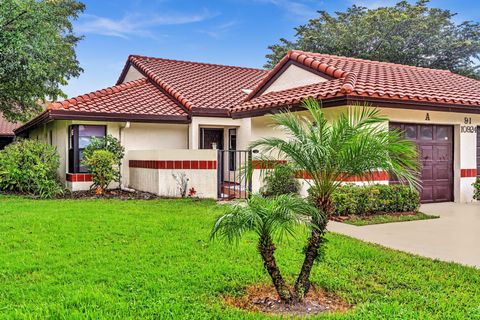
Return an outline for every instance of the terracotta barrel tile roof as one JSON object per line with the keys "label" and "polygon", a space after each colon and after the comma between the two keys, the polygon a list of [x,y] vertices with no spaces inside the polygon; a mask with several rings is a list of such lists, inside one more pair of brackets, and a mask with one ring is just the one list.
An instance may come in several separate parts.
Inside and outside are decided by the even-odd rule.
{"label": "terracotta barrel tile roof", "polygon": [[[305,52],[297,50],[292,50],[264,78],[259,84],[248,96],[245,102],[234,107],[231,112],[237,112],[262,107],[273,107],[281,104],[281,100],[290,90],[285,90],[281,93],[277,93],[278,101],[272,100],[273,94],[269,98],[270,104],[266,105],[257,95],[262,89],[288,61],[292,60],[302,64],[306,67],[343,81],[340,89],[341,93],[349,96],[383,98],[383,99],[421,101],[438,103],[440,108],[444,104],[480,107],[480,81],[455,74],[447,70],[440,70],[353,58]],[[309,95],[322,97],[323,91],[309,93]]]}
{"label": "terracotta barrel tile roof", "polygon": [[[268,72],[267,70],[203,63],[137,56],[130,56],[128,61],[136,67],[148,77],[154,81],[187,109],[198,108],[204,108],[225,109],[241,102],[245,99],[246,95],[242,90],[245,89],[252,89],[259,84],[262,79]],[[123,80],[121,76],[119,83]]]}
{"label": "terracotta barrel tile roof", "polygon": [[0,112],[0,136],[4,136],[2,137],[9,136],[14,136],[14,130],[22,125],[19,123],[13,123],[6,120]]}
{"label": "terracotta barrel tile roof", "polygon": [[335,79],[335,80],[317,83],[291,89],[274,92],[270,92],[243,103],[231,111],[236,112],[266,108],[282,107],[299,104],[304,97],[313,97],[319,100],[340,95],[344,83],[344,79]]}
{"label": "terracotta barrel tile roof", "polygon": [[60,102],[56,102],[52,103],[48,106],[48,110],[63,110],[83,112],[113,113],[130,114],[135,114],[173,116],[187,116],[187,112],[176,102],[160,90],[157,86],[147,79],[140,79],[83,95]]}

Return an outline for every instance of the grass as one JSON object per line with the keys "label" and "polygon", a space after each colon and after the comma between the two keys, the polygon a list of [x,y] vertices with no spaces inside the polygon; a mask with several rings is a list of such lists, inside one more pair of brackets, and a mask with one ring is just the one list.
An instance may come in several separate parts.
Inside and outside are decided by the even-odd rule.
{"label": "grass", "polygon": [[[37,201],[16,197],[0,197],[0,319],[256,319],[266,319],[265,315],[249,313],[224,306],[221,301],[221,295],[240,295],[245,285],[269,282],[255,249],[255,239],[252,234],[234,247],[209,242],[208,237],[214,218],[219,212],[212,201],[166,200],[152,201],[80,200]],[[357,307],[347,313],[319,316],[328,319],[480,319],[480,270],[422,258],[386,249],[334,234],[328,234],[328,245],[323,262],[314,268],[312,278],[318,285],[338,294]],[[279,246],[278,261],[291,282],[301,263],[304,233],[298,238]]]}
{"label": "grass", "polygon": [[351,216],[346,220],[342,222],[357,226],[362,226],[369,225],[390,223],[399,222],[414,221],[421,220],[436,219],[440,216],[429,215],[421,212],[416,212],[418,213],[405,215],[399,214],[381,214],[366,216]]}

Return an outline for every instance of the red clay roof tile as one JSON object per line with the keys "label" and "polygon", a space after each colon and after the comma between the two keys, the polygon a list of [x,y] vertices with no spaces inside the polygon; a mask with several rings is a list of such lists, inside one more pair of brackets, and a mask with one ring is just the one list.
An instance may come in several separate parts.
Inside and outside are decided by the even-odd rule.
{"label": "red clay roof tile", "polygon": [[[268,72],[267,70],[203,63],[137,56],[129,56],[129,62],[136,67],[148,77],[152,79],[162,88],[189,110],[193,108],[204,108],[225,109],[241,102],[245,99],[246,95],[241,89],[252,89],[259,84],[262,79]],[[121,76],[119,83],[123,80]]]}
{"label": "red clay roof tile", "polygon": [[0,112],[0,136],[14,136],[14,130],[19,127],[22,125],[19,123],[13,123],[6,120]]}
{"label": "red clay roof tile", "polygon": [[[428,101],[438,103],[440,108],[443,104],[450,104],[480,107],[480,81],[455,74],[447,70],[440,70],[353,58],[305,52],[297,50],[292,50],[267,74],[259,84],[248,96],[245,102],[233,107],[232,112],[244,111],[281,105],[281,99],[294,89],[285,90],[274,94],[269,93],[269,104],[265,106],[265,100],[262,96],[256,97],[269,80],[290,60],[295,61],[315,70],[343,81],[339,92],[351,96],[361,96],[398,100]],[[301,91],[308,96],[315,96],[322,97],[326,92],[321,84],[306,86],[310,89]],[[314,92],[315,88],[319,88],[320,92]],[[278,101],[272,98],[277,97]]]}
{"label": "red clay roof tile", "polygon": [[83,95],[60,102],[56,102],[52,103],[48,106],[48,110],[60,110],[62,109],[72,111],[117,113],[126,114],[136,114],[174,116],[186,116],[189,114],[179,104],[164,93],[153,83],[147,79],[140,79]]}

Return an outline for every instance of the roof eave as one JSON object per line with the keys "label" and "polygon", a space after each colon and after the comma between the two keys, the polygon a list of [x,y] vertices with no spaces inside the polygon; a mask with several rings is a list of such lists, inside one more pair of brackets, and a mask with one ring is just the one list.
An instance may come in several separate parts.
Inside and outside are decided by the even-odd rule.
{"label": "roof eave", "polygon": [[[319,99],[322,103],[322,107],[329,108],[327,107],[343,106],[357,104],[366,104],[373,107],[394,108],[400,109],[428,111],[449,112],[476,114],[480,114],[480,106],[470,105],[449,104],[443,103],[436,103],[424,101],[392,99],[386,99],[371,97],[366,97],[354,95],[345,95],[324,99]],[[303,110],[300,103],[296,103],[291,105],[281,105],[251,110],[239,111],[230,113],[232,118],[236,119],[262,116],[268,114],[276,113],[287,108],[290,110],[295,111]]]}
{"label": "roof eave", "polygon": [[177,115],[160,115],[138,114],[112,113],[92,112],[60,110],[48,110],[15,130],[14,131],[16,135],[21,134],[35,127],[49,122],[55,120],[71,120],[92,121],[115,122],[124,122],[155,123],[189,124],[192,121],[188,115],[181,116]]}

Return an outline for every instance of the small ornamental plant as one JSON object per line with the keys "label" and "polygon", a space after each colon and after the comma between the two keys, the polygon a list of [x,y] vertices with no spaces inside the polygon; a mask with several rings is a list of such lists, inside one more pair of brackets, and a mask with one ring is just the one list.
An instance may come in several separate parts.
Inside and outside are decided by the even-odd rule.
{"label": "small ornamental plant", "polygon": [[120,141],[111,135],[106,136],[101,138],[96,137],[92,137],[90,144],[86,147],[83,151],[84,158],[88,158],[92,156],[92,153],[97,150],[106,150],[112,153],[115,161],[115,165],[118,170],[118,174],[115,179],[120,185],[121,181],[121,172],[120,167],[121,169],[122,160],[125,154],[125,148],[121,145]]}
{"label": "small ornamental plant", "polygon": [[83,164],[90,167],[90,172],[92,176],[93,183],[91,189],[95,190],[97,195],[103,195],[108,186],[111,182],[116,180],[120,174],[119,168],[115,165],[117,164],[115,155],[111,152],[107,150],[96,150],[83,157]]}
{"label": "small ornamental plant", "polygon": [[298,194],[300,190],[300,184],[296,177],[295,172],[292,167],[285,163],[274,163],[272,169],[266,170],[264,180],[263,178],[264,185],[260,191],[263,196],[266,197],[276,196],[284,194]]}
{"label": "small ornamental plant", "polygon": [[474,192],[473,198],[476,200],[480,201],[480,178],[477,178],[475,182],[474,184],[473,182]]}

